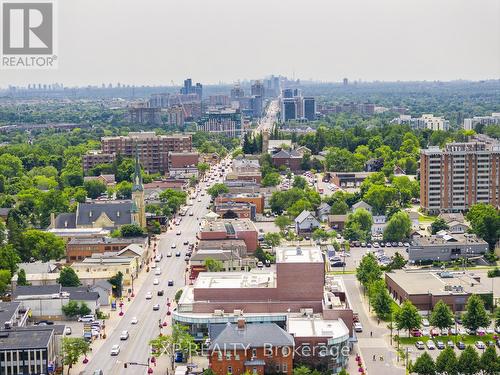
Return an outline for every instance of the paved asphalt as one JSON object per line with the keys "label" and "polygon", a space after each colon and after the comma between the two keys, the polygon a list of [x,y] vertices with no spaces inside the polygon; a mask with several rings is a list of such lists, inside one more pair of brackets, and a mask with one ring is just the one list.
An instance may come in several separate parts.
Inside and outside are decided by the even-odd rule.
{"label": "paved asphalt", "polygon": [[[176,291],[185,285],[185,275],[186,263],[184,259],[187,248],[183,243],[187,238],[190,243],[195,242],[199,224],[197,220],[207,213],[207,206],[209,202],[209,197],[206,193],[202,198],[198,192],[201,202],[195,200],[189,210],[194,212],[193,216],[184,216],[180,224],[160,236],[159,249],[164,256],[161,262],[157,263],[161,270],[161,276],[154,276],[154,269],[148,274],[140,289],[135,291],[136,295],[119,323],[87,365],[83,373],[92,375],[95,370],[102,369],[104,374],[146,374],[147,368],[133,365],[124,370],[123,362],[134,362],[145,363],[150,355],[148,342],[159,334],[159,318],[163,321],[167,318],[167,298],[173,300]],[[121,350],[118,356],[110,356],[111,346],[119,343]],[[120,341],[119,337],[122,330],[128,330],[130,335],[129,339],[125,341]],[[133,316],[138,318],[138,324],[134,325],[129,324]],[[160,311],[153,311],[153,306],[156,302],[160,304]],[[162,288],[165,293],[163,297],[158,297],[156,292]],[[146,300],[145,296],[147,292],[152,292],[152,300]],[[166,282],[170,279],[174,281],[174,287],[168,287]],[[155,278],[159,279],[160,285],[152,285]],[[174,256],[177,250],[181,251],[181,257]],[[171,249],[172,242],[176,244],[176,249]],[[172,257],[165,256],[170,252],[174,253]],[[181,235],[176,235],[177,230],[181,230]]]}

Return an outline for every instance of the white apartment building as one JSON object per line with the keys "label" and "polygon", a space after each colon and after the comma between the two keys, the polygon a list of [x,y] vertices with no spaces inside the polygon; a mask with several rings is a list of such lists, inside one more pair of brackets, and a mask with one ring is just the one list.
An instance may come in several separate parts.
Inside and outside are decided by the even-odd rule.
{"label": "white apartment building", "polygon": [[500,113],[492,113],[491,116],[475,116],[472,118],[468,118],[464,119],[463,125],[463,129],[466,130],[474,130],[478,124],[485,125],[500,124]]}

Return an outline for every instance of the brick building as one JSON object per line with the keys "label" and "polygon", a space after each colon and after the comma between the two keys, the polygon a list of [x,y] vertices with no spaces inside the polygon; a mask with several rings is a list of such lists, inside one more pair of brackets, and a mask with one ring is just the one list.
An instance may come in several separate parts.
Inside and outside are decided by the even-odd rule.
{"label": "brick building", "polygon": [[133,158],[137,150],[142,168],[149,173],[164,173],[168,171],[168,154],[171,152],[192,152],[192,136],[188,134],[162,135],[157,135],[153,132],[131,132],[126,136],[101,137],[101,152],[92,151],[85,155],[83,159],[83,164],[86,171],[106,160],[115,159],[118,154],[124,157]]}
{"label": "brick building", "polygon": [[147,238],[142,237],[134,238],[131,237],[125,238],[101,237],[103,238],[72,238],[66,245],[66,256],[67,262],[79,261],[91,256],[94,254],[102,254],[105,252],[117,252],[122,250],[132,244],[136,244],[142,246],[145,250],[147,247]]}
{"label": "brick building", "polygon": [[236,239],[240,239],[244,241],[247,247],[247,252],[252,253],[257,249],[258,243],[258,233],[256,228],[252,221],[246,219],[241,220],[227,219],[229,220],[207,221],[198,234],[198,238],[201,240],[217,240]]}
{"label": "brick building", "polygon": [[115,160],[116,156],[115,154],[105,153],[96,150],[92,150],[84,154],[82,158],[82,162],[85,175],[94,167],[100,164],[112,164]]}
{"label": "brick building", "polygon": [[293,171],[298,171],[302,170],[301,163],[302,165],[303,155],[295,150],[289,151],[283,149],[276,153],[271,156],[272,160],[272,164],[277,168],[283,167],[288,168]]}
{"label": "brick building", "polygon": [[488,203],[500,209],[500,143],[492,140],[491,142],[482,142],[452,143],[448,144],[441,150],[437,145],[421,151],[420,166],[420,200],[421,208],[426,212],[434,214],[442,212],[458,212],[467,210],[472,205],[478,203]]}
{"label": "brick building", "polygon": [[196,167],[199,161],[199,154],[196,152],[169,152],[168,157],[168,169],[170,170],[173,168],[179,168]]}
{"label": "brick building", "polygon": [[226,178],[227,180],[250,181],[259,184],[261,183],[262,175],[260,169],[260,165],[258,160],[242,159],[234,159],[232,166],[232,171],[227,174]]}
{"label": "brick building", "polygon": [[256,193],[246,193],[234,194],[226,193],[218,196],[215,201],[216,205],[223,203],[233,202],[240,203],[249,203],[254,205],[256,209],[256,212],[261,214],[264,210],[265,200],[263,195]]}
{"label": "brick building", "polygon": [[215,374],[220,375],[232,374],[237,375],[242,375],[246,372],[256,375],[262,375],[270,373],[292,373],[293,369],[294,338],[288,333],[274,323],[254,324],[246,324],[244,318],[239,318],[236,324],[227,325],[222,331],[211,343],[209,347],[209,366]]}
{"label": "brick building", "polygon": [[249,219],[255,222],[256,210],[256,206],[253,204],[245,202],[235,203],[237,202],[229,202],[225,203],[220,203],[216,204],[215,208],[215,212],[219,215],[224,219],[231,219],[235,218],[244,219]]}

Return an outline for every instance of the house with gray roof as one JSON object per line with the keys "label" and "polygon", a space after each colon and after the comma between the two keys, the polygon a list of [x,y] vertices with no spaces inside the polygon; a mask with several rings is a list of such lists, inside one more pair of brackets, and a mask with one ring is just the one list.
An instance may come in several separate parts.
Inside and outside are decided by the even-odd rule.
{"label": "house with gray roof", "polygon": [[97,201],[91,202],[79,203],[75,213],[62,213],[57,216],[50,227],[58,229],[65,228],[101,228],[113,230],[118,228],[126,224],[134,224],[134,213],[138,210],[133,201],[129,200],[118,200],[116,201],[107,201],[101,202]]}
{"label": "house with gray roof", "polygon": [[321,224],[311,212],[304,210],[295,218],[295,229],[297,234],[306,233],[310,233],[321,226]]}

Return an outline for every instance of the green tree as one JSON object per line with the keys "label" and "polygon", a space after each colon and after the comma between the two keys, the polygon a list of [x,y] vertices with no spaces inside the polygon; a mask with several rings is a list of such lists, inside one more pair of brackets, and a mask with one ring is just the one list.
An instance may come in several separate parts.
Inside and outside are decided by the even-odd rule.
{"label": "green tree", "polygon": [[72,157],[67,161],[66,165],[62,171],[60,176],[64,186],[69,187],[73,187],[82,186],[84,181],[83,174],[83,169],[81,165],[81,161],[79,157]]}
{"label": "green tree", "polygon": [[385,319],[391,315],[392,309],[392,299],[387,289],[384,280],[378,279],[371,283],[369,287],[369,294],[370,302],[377,316],[381,319]]}
{"label": "green tree", "polygon": [[290,207],[289,206],[287,211],[292,217],[296,217],[303,211],[311,211],[313,210],[313,206],[310,201],[304,198],[294,202]]}
{"label": "green tree", "polygon": [[457,369],[460,374],[467,375],[472,375],[477,374],[480,368],[480,359],[478,354],[476,350],[471,346],[467,346],[460,356],[458,360]]}
{"label": "green tree", "polygon": [[66,266],[60,272],[59,279],[58,277],[57,282],[62,285],[60,286],[67,287],[73,287],[80,286],[81,284],[78,276],[75,271],[71,268]]}
{"label": "green tree", "polygon": [[120,227],[120,232],[122,237],[141,237],[145,234],[143,228],[136,224],[125,224]]}
{"label": "green tree", "polygon": [[389,220],[383,234],[384,241],[400,241],[409,237],[412,229],[412,224],[410,219],[408,213],[403,211],[399,211],[394,214]]}
{"label": "green tree", "polygon": [[315,241],[319,241],[317,240],[323,241],[328,239],[331,237],[330,232],[328,232],[324,229],[322,228],[318,228],[314,230],[312,234],[312,237]]}
{"label": "green tree", "polygon": [[363,256],[361,260],[359,265],[356,270],[356,276],[358,281],[366,288],[375,281],[380,279],[382,275],[382,272],[376,258],[372,253],[368,253],[367,255]]}
{"label": "green tree", "polygon": [[90,343],[82,338],[77,338],[63,337],[62,342],[61,350],[61,354],[63,359],[63,364],[68,366],[68,375],[70,372],[71,367],[77,363],[79,359],[82,355],[86,355],[90,350]]}
{"label": "green tree", "polygon": [[125,181],[121,181],[116,185],[115,190],[117,199],[131,199],[132,195],[132,189],[133,185],[131,182]]}
{"label": "green tree", "polygon": [[93,180],[88,180],[84,182],[84,187],[87,192],[88,197],[92,198],[90,199],[95,199],[99,197],[104,193],[106,192],[107,188],[106,184],[100,180],[92,179]]}
{"label": "green tree", "polygon": [[5,269],[6,270],[1,270],[0,268],[0,293],[5,293],[5,292],[10,286],[11,279],[12,275],[10,271]]}
{"label": "green tree", "polygon": [[276,217],[274,222],[275,224],[280,230],[282,232],[290,225],[292,224],[292,221],[288,216],[284,215],[279,215],[281,216]]}
{"label": "green tree", "polygon": [[486,310],[484,306],[484,302],[482,298],[477,295],[471,295],[468,300],[466,307],[466,311],[463,315],[463,325],[467,328],[472,331],[476,331],[480,327],[486,327],[490,324],[490,319]]}
{"label": "green tree", "polygon": [[188,327],[178,324],[174,324],[172,327],[172,333],[169,335],[163,335],[149,341],[149,345],[152,347],[154,357],[159,357],[163,355],[167,355],[171,358],[174,354],[174,351],[181,351],[187,358],[196,347],[194,337],[189,332]]}
{"label": "green tree", "polygon": [[311,369],[306,366],[302,365],[299,366],[294,368],[293,371],[293,375],[311,375]]}
{"label": "green tree", "polygon": [[344,232],[344,237],[350,240],[365,240],[369,238],[371,234],[371,229],[373,222],[372,215],[368,211],[363,208],[358,208],[355,212],[348,215],[345,225]]}
{"label": "green tree", "polygon": [[454,375],[458,375],[457,370],[457,359],[454,351],[452,347],[447,346],[438,356],[436,359],[436,372],[441,374]]}
{"label": "green tree", "polygon": [[496,327],[500,327],[500,307],[497,307],[495,314],[495,318],[494,316],[495,321],[495,325]]}
{"label": "green tree", "polygon": [[335,215],[342,215],[346,214],[349,208],[348,204],[344,201],[336,201],[331,205],[330,214]]}
{"label": "green tree", "polygon": [[222,262],[211,258],[207,258],[204,262],[204,265],[208,272],[221,272],[224,268],[223,264]]}
{"label": "green tree", "polygon": [[46,232],[35,229],[28,229],[22,236],[21,243],[21,247],[19,252],[22,260],[27,261],[31,261],[32,258],[46,262],[50,260],[57,260],[63,258],[65,251],[65,245],[62,239],[49,232]]}
{"label": "green tree", "polygon": [[423,354],[419,356],[412,367],[412,372],[416,373],[420,375],[435,375],[436,373],[436,367],[434,362],[431,356],[426,352],[423,353]]}
{"label": "green tree", "polygon": [[449,227],[446,223],[444,219],[440,218],[437,218],[431,225],[431,233],[434,235],[438,232],[442,230],[446,230],[450,228]]}
{"label": "green tree", "polygon": [[308,186],[305,178],[301,176],[295,176],[293,181],[293,185],[291,185],[295,188],[304,189]]}
{"label": "green tree", "polygon": [[85,302],[80,302],[79,309],[79,314],[80,316],[89,315],[91,312],[91,310]]}
{"label": "green tree", "polygon": [[25,286],[29,285],[26,278],[26,273],[24,269],[20,269],[18,272],[18,276],[17,283],[18,286]]}
{"label": "green tree", "polygon": [[448,305],[441,300],[439,300],[435,305],[432,311],[430,318],[430,323],[435,327],[442,329],[446,329],[453,325],[454,321],[454,317],[452,312]]}
{"label": "green tree", "polygon": [[271,233],[266,233],[264,236],[264,240],[269,246],[274,247],[279,246],[281,242],[281,236],[279,233],[273,232],[269,232]]}
{"label": "green tree", "polygon": [[488,346],[481,356],[480,365],[481,369],[485,375],[494,375],[500,373],[500,362],[498,357],[494,346]]}
{"label": "green tree", "polygon": [[20,177],[23,172],[23,165],[21,160],[19,157],[12,155],[8,153],[3,153],[5,154],[0,155],[0,174],[8,178],[16,177]]}
{"label": "green tree", "polygon": [[363,197],[364,201],[372,206],[374,212],[379,215],[383,215],[386,209],[392,202],[396,200],[397,192],[395,188],[377,184],[371,186]]}
{"label": "green tree", "polygon": [[79,315],[80,313],[80,309],[77,301],[70,301],[65,305],[64,305],[61,307],[62,311],[65,315],[66,316],[72,318],[70,317],[75,317]]}
{"label": "green tree", "polygon": [[422,319],[417,308],[409,300],[405,300],[395,315],[395,320],[396,326],[398,330],[408,330],[408,337],[410,334],[410,330],[420,328]]}
{"label": "green tree", "polygon": [[197,168],[200,175],[202,176],[210,169],[210,165],[206,163],[202,162],[197,164]]}
{"label": "green tree", "polygon": [[216,183],[209,188],[207,189],[207,193],[214,199],[220,195],[223,194],[228,193],[229,191],[228,187],[225,184],[221,183]]}
{"label": "green tree", "polygon": [[270,172],[265,175],[261,182],[261,185],[265,187],[273,186],[277,186],[280,182],[281,181],[281,177],[279,173],[277,172]]}
{"label": "green tree", "polygon": [[407,262],[405,258],[398,252],[395,252],[394,256],[392,258],[391,262],[388,266],[388,269],[391,270],[399,269],[403,268],[406,264]]}
{"label": "green tree", "polygon": [[493,250],[500,237],[500,211],[495,209],[491,204],[480,203],[472,206],[466,216],[470,222],[472,231],[487,242],[488,242],[490,249]]}
{"label": "green tree", "polygon": [[115,176],[117,182],[128,181],[128,182],[132,182],[133,175],[135,171],[135,162],[133,159],[129,158],[122,158],[120,161],[117,157],[117,162],[116,160],[117,166]]}
{"label": "green tree", "polygon": [[17,264],[21,260],[17,252],[11,244],[7,244],[0,247],[0,269],[9,269],[12,275],[17,271]]}
{"label": "green tree", "polygon": [[109,279],[108,278],[108,282],[112,285],[112,292],[115,297],[121,297],[122,295],[123,275],[121,271],[118,272],[118,273]]}

